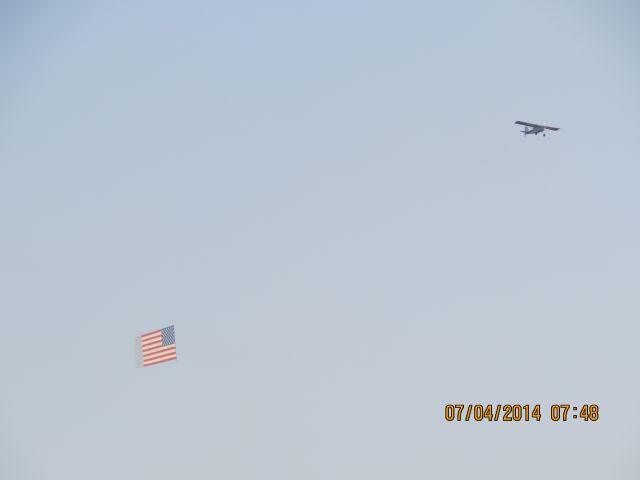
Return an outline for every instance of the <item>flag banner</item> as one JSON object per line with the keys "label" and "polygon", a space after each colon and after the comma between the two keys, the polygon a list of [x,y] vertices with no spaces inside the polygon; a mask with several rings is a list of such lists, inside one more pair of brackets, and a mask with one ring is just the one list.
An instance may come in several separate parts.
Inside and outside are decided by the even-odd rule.
{"label": "flag banner", "polygon": [[144,366],[149,366],[177,359],[174,325],[167,327],[144,334],[137,338],[139,341],[139,357],[138,364]]}

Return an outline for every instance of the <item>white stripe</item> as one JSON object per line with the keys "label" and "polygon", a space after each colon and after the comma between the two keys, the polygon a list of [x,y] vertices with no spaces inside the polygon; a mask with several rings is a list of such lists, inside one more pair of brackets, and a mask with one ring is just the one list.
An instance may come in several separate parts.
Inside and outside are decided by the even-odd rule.
{"label": "white stripe", "polygon": [[165,358],[163,358],[156,360],[152,360],[146,361],[144,362],[144,366],[152,365],[158,363],[175,359],[177,359],[177,355],[172,355],[174,356],[169,356]]}
{"label": "white stripe", "polygon": [[160,341],[158,341],[143,345],[142,348],[143,351],[147,351],[147,350],[155,348],[162,345],[162,341],[158,340]]}
{"label": "white stripe", "polygon": [[146,361],[150,359],[153,359],[171,352],[175,352],[176,351],[175,346],[170,346],[172,347],[166,347],[161,350],[160,350],[151,354],[145,354],[143,358]]}
{"label": "white stripe", "polygon": [[143,353],[145,356],[151,354],[155,352],[163,349],[167,347],[168,346],[163,346],[160,344],[158,344],[158,345],[148,349],[143,349]]}
{"label": "white stripe", "polygon": [[143,341],[153,337],[160,336],[162,335],[162,331],[156,331],[158,332],[153,332],[142,335],[141,334],[141,338],[143,339]]}
{"label": "white stripe", "polygon": [[145,343],[149,342],[150,341],[154,341],[160,338],[162,338],[162,336],[161,332],[157,332],[159,333],[146,337],[142,337],[142,342]]}

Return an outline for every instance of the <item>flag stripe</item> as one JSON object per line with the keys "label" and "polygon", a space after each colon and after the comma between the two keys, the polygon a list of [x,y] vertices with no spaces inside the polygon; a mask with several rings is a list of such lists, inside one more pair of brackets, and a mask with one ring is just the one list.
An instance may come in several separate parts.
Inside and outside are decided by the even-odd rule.
{"label": "flag stripe", "polygon": [[141,337],[143,340],[144,341],[152,337],[157,336],[161,336],[163,332],[159,331],[154,331],[156,332],[152,332],[142,335]]}
{"label": "flag stripe", "polygon": [[166,348],[148,355],[145,355],[144,359],[149,359],[156,358],[156,357],[164,355],[170,352],[174,352],[176,351],[175,346],[172,348]]}
{"label": "flag stripe", "polygon": [[175,355],[177,354],[176,350],[172,349],[153,356],[151,356],[145,359],[145,361],[151,361],[168,356]]}
{"label": "flag stripe", "polygon": [[160,341],[156,342],[154,342],[150,344],[143,346],[142,350],[145,351],[146,351],[150,350],[159,346],[162,346],[162,342]]}
{"label": "flag stripe", "polygon": [[167,348],[160,345],[158,345],[148,349],[143,349],[145,355],[148,355],[156,352],[165,348]]}
{"label": "flag stripe", "polygon": [[172,356],[174,357],[169,357],[167,358],[154,361],[146,362],[145,361],[144,366],[148,366],[157,364],[173,360],[177,358],[177,356]]}
{"label": "flag stripe", "polygon": [[154,335],[154,336],[143,339],[142,342],[144,344],[151,343],[160,340],[162,340],[162,335]]}
{"label": "flag stripe", "polygon": [[149,357],[145,358],[145,361],[152,361],[159,358],[171,355],[176,355],[177,353],[175,349],[171,349],[171,350],[164,351]]}

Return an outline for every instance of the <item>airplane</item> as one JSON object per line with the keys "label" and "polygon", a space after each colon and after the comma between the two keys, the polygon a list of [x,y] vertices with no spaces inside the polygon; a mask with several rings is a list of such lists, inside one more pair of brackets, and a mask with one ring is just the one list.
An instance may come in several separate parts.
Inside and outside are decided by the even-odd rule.
{"label": "airplane", "polygon": [[[555,131],[559,130],[559,128],[525,122],[520,121],[516,121],[515,124],[523,125],[526,128],[522,132],[525,136],[529,134],[533,134],[537,135],[537,134],[542,132],[546,129],[548,130]],[[544,132],[543,136],[547,136]],[[531,127],[530,129],[527,127]]]}

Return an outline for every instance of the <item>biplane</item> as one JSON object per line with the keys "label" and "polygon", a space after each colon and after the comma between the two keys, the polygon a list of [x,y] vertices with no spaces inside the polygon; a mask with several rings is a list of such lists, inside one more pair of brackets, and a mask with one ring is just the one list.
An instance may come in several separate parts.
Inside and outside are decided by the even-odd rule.
{"label": "biplane", "polygon": [[524,130],[521,131],[525,136],[529,134],[533,134],[537,135],[539,133],[543,133],[543,137],[547,135],[543,132],[546,130],[556,131],[560,128],[544,125],[540,125],[521,121],[516,121],[515,124],[522,125],[524,126]]}

